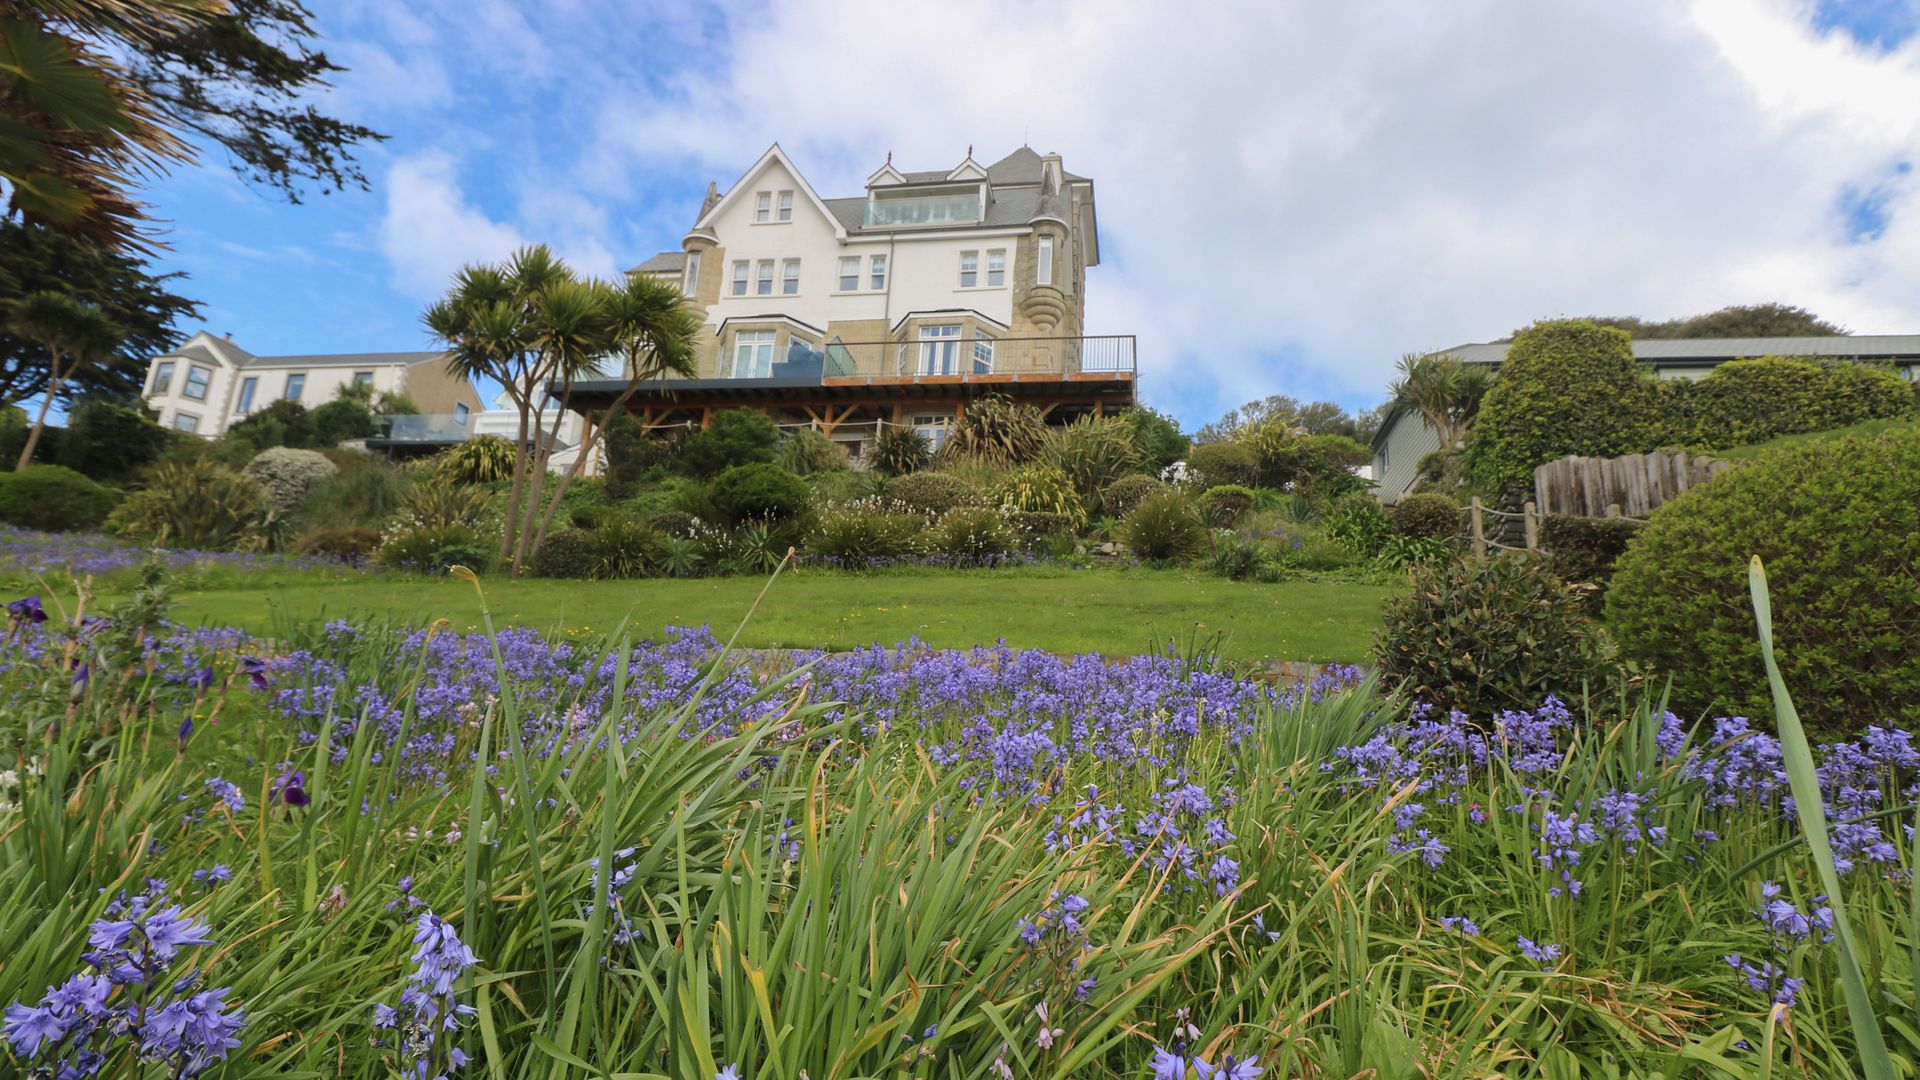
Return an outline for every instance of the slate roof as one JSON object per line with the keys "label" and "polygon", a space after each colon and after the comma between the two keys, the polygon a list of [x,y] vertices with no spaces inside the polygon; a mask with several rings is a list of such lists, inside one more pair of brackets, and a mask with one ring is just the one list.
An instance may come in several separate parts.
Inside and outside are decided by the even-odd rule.
{"label": "slate roof", "polygon": [[[1014,188],[1010,190],[993,191],[984,219],[978,222],[946,224],[938,227],[950,229],[1000,228],[1025,224],[1034,216],[1040,197],[1037,189]],[[823,200],[829,209],[850,234],[868,231],[864,223],[868,199],[864,196]],[[874,227],[873,232],[895,231],[889,226]],[[918,229],[936,228],[932,226],[914,226]]]}
{"label": "slate roof", "polygon": [[685,269],[685,251],[664,251],[656,254],[628,271],[628,273],[679,273]]}
{"label": "slate roof", "polygon": [[[1689,366],[1690,361],[1710,364],[1738,358],[1769,356],[1797,356],[1863,359],[1920,358],[1920,335],[1848,335],[1793,337],[1706,338],[1633,341],[1633,355],[1639,360]],[[1510,343],[1479,343],[1456,346],[1441,353],[1467,362],[1497,364],[1504,360]]]}
{"label": "slate roof", "polygon": [[444,360],[448,354],[442,351],[415,351],[354,354],[324,354],[253,357],[243,366],[248,368],[261,367],[277,368],[282,367],[376,367],[392,365],[409,365],[432,361]]}

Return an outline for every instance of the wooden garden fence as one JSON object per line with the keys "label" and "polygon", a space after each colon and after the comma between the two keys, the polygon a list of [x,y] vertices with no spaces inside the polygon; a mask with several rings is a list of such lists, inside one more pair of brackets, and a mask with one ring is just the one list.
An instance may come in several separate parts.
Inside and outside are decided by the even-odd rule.
{"label": "wooden garden fence", "polygon": [[[1685,491],[1732,467],[1728,462],[1704,455],[1694,455],[1682,451],[1633,454],[1607,459],[1570,456],[1537,467],[1534,474],[1534,502],[1542,513],[1595,517],[1604,516],[1643,517]],[[1619,507],[1609,516],[1607,507]]]}

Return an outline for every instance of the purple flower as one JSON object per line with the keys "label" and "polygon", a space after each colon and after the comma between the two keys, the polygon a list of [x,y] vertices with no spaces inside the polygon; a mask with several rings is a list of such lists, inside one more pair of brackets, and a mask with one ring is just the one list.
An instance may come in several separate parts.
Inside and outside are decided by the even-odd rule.
{"label": "purple flower", "polygon": [[1564,952],[1563,948],[1556,944],[1540,945],[1521,935],[1517,940],[1518,949],[1528,959],[1545,969],[1557,964]]}
{"label": "purple flower", "polygon": [[1184,1044],[1179,1044],[1173,1052],[1157,1045],[1150,1062],[1153,1080],[1185,1080],[1190,1069],[1196,1068],[1202,1071],[1202,1077],[1210,1070],[1206,1063],[1187,1053]]}
{"label": "purple flower", "polygon": [[238,662],[238,670],[247,676],[252,687],[257,690],[264,691],[270,688],[268,676],[270,669],[269,661],[256,656],[241,656]]}
{"label": "purple flower", "polygon": [[199,692],[203,692],[212,686],[215,678],[213,668],[208,666],[198,669],[188,676],[186,683],[192,689]]}
{"label": "purple flower", "polygon": [[1265,1071],[1258,1065],[1257,1057],[1236,1058],[1231,1055],[1222,1060],[1217,1069],[1210,1068],[1204,1062],[1196,1061],[1195,1066],[1200,1071],[1202,1080],[1212,1080],[1215,1076],[1222,1080],[1254,1080]]}
{"label": "purple flower", "polygon": [[193,718],[189,715],[183,718],[178,730],[178,741],[183,748],[189,740],[194,730]]}
{"label": "purple flower", "polygon": [[9,602],[6,606],[10,621],[17,625],[23,623],[41,624],[48,620],[39,595],[31,595],[15,601]]}
{"label": "purple flower", "polygon": [[282,774],[276,785],[276,793],[288,806],[308,806],[311,800],[305,788],[304,771],[294,770]]}
{"label": "purple flower", "polygon": [[224,804],[231,813],[238,813],[244,809],[245,798],[238,786],[219,777],[215,777],[205,781],[205,788],[216,800]]}

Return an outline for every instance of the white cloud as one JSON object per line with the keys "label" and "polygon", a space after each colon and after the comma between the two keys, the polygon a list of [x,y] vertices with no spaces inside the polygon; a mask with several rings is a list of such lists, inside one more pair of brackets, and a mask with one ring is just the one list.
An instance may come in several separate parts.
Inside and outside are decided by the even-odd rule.
{"label": "white cloud", "polygon": [[443,295],[454,272],[467,263],[501,260],[527,241],[514,226],[497,222],[467,202],[457,180],[454,160],[444,152],[432,150],[397,158],[385,182],[386,209],[381,225],[380,245],[393,270],[395,286],[410,298],[423,300]]}
{"label": "white cloud", "polygon": [[1336,395],[1356,404],[1376,397],[1400,352],[1497,336],[1539,316],[1595,313],[1676,316],[1734,303],[1776,300],[1805,304],[1860,331],[1907,331],[1920,324],[1920,234],[1910,185],[1888,202],[1893,222],[1871,245],[1850,245],[1835,205],[1844,186],[1875,183],[1893,162],[1920,158],[1920,42],[1884,55],[1810,32],[1803,7],[1781,0],[1653,0],[1616,4],[1327,4],[1249,0],[1200,6],[1088,0],[1039,9],[1015,0],[990,0],[957,14],[881,0],[798,0],[729,19],[726,47],[693,58],[659,90],[609,94],[594,143],[579,149],[579,183],[610,198],[638,171],[698,164],[728,182],[776,138],[825,195],[849,192],[889,149],[908,168],[951,164],[971,142],[984,157],[1029,141],[1097,180],[1105,264],[1089,278],[1091,329],[1140,334],[1144,388],[1197,421],[1212,408],[1273,391]]}

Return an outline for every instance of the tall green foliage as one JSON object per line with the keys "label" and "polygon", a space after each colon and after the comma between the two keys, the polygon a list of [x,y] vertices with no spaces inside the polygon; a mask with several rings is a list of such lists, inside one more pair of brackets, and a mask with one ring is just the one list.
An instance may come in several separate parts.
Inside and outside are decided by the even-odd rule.
{"label": "tall green foliage", "polygon": [[1498,492],[1529,484],[1536,466],[1567,455],[1610,457],[1660,446],[1652,381],[1635,363],[1628,333],[1577,320],[1539,322],[1516,335],[1498,375],[1480,407],[1472,449],[1474,474],[1481,487]]}
{"label": "tall green foliage", "polygon": [[95,479],[112,482],[125,480],[161,456],[172,436],[143,410],[95,399],[80,402],[69,414],[66,430],[59,447],[59,463]]}
{"label": "tall green foliage", "polygon": [[713,413],[705,427],[686,438],[669,462],[674,469],[697,477],[713,477],[733,467],[774,461],[779,441],[779,429],[766,414],[757,409],[738,408],[720,410]]}
{"label": "tall green foliage", "polygon": [[937,462],[968,459],[1006,466],[1025,464],[1035,459],[1044,445],[1046,428],[1039,411],[1032,406],[1000,395],[989,395],[969,403],[935,456]]}
{"label": "tall green foliage", "polygon": [[260,524],[268,503],[259,485],[226,466],[205,458],[191,461],[162,461],[148,473],[145,486],[128,496],[107,519],[110,530],[143,541],[170,546],[221,551],[246,545]]}
{"label": "tall green foliage", "polygon": [[1716,450],[1762,442],[1782,435],[1828,430],[1871,419],[1910,418],[1917,414],[1911,387],[1888,367],[1849,362],[1823,363],[1775,356],[1725,362],[1696,383],[1679,383],[1678,403],[1683,409],[1688,445]]}
{"label": "tall green foliage", "polygon": [[1182,432],[1177,421],[1169,415],[1144,405],[1140,405],[1126,411],[1120,415],[1133,429],[1135,442],[1141,449],[1145,458],[1143,466],[1156,473],[1185,458],[1192,446],[1192,440]]}
{"label": "tall green foliage", "polygon": [[1136,439],[1136,427],[1124,417],[1102,419],[1082,418],[1069,425],[1048,429],[1039,460],[1066,475],[1088,514],[1096,516],[1106,512],[1104,501],[1106,488],[1114,482],[1137,471],[1147,459]]}

